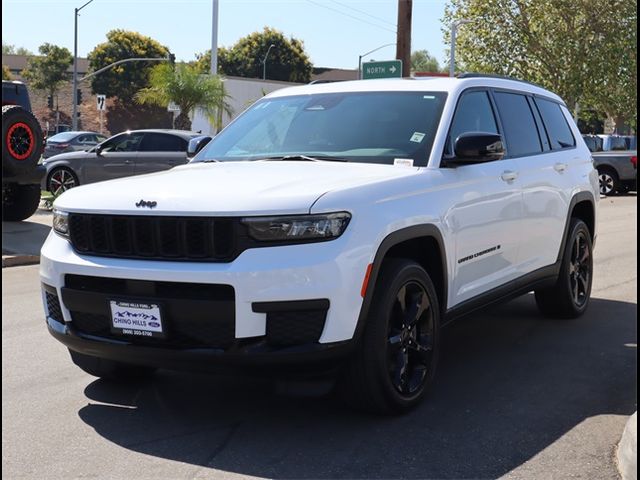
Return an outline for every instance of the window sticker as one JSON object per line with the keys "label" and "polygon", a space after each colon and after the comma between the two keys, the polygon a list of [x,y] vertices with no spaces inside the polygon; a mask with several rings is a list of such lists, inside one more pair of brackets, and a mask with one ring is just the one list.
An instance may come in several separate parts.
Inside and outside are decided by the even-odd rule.
{"label": "window sticker", "polygon": [[424,94],[423,99],[427,99],[430,100],[435,99],[435,96],[429,95],[425,95]]}
{"label": "window sticker", "polygon": [[399,165],[404,166],[413,167],[414,161],[413,159],[401,158],[395,158],[394,161],[394,165]]}
{"label": "window sticker", "polygon": [[414,132],[411,138],[410,137],[410,141],[415,143],[419,143],[422,141],[426,134],[424,133],[418,132]]}

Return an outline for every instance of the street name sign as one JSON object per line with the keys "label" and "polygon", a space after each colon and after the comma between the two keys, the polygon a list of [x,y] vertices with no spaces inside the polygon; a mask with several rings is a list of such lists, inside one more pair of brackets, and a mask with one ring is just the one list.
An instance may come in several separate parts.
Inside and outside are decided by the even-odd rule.
{"label": "street name sign", "polygon": [[364,79],[398,78],[402,77],[402,60],[392,60],[390,61],[375,61],[363,63],[362,68],[363,68],[362,77]]}

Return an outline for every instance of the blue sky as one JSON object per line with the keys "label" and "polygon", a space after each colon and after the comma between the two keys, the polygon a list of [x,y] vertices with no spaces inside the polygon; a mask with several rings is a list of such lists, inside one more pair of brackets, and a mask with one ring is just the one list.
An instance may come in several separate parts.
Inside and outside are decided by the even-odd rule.
{"label": "blue sky", "polygon": [[[265,26],[270,26],[304,41],[306,51],[315,66],[324,67],[357,68],[358,56],[387,43],[395,43],[395,24],[397,17],[397,0],[219,0],[219,46],[230,46],[242,37]],[[179,60],[193,60],[196,54],[211,47],[212,0],[95,0],[80,12],[78,50],[80,56],[85,56],[97,44],[105,41],[108,30],[118,28],[137,31],[154,38],[170,48]],[[64,46],[73,52],[73,9],[84,4],[87,0],[2,0],[2,42],[36,51],[39,45],[46,42]],[[427,49],[442,65],[445,61],[440,21],[443,15],[446,0],[413,0],[412,50]],[[395,47],[391,46],[374,53],[363,60],[387,60],[395,57]]]}

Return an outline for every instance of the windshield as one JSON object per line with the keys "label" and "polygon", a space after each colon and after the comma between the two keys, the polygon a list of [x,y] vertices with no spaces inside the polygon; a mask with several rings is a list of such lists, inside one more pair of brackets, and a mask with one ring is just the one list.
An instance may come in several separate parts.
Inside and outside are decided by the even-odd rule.
{"label": "windshield", "polygon": [[198,162],[210,160],[225,161],[236,161],[305,156],[327,160],[333,159],[354,162],[394,164],[396,159],[412,159],[415,166],[426,166],[446,97],[446,93],[412,92],[354,92],[292,96],[260,100],[212,140],[191,162]]}

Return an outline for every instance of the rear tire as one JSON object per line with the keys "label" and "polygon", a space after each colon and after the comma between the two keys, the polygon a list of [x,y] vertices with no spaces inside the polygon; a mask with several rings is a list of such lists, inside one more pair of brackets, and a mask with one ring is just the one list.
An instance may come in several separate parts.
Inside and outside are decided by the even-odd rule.
{"label": "rear tire", "polygon": [[40,199],[40,185],[24,185],[13,184],[3,187],[2,221],[19,221],[24,220],[32,216],[36,211],[39,205]]}
{"label": "rear tire", "polygon": [[346,402],[359,409],[375,413],[388,414],[401,413],[419,405],[434,380],[439,350],[440,309],[434,286],[429,276],[421,266],[412,261],[404,259],[388,259],[383,263],[370,308],[365,330],[356,351],[348,364],[338,385]]}
{"label": "rear tire", "polygon": [[71,188],[78,186],[79,182],[76,174],[70,169],[63,167],[59,167],[54,169],[53,169],[47,178],[47,190],[56,196]]}
{"label": "rear tire", "polygon": [[603,195],[613,195],[621,190],[621,184],[618,177],[617,173],[613,169],[606,167],[598,167],[598,173],[600,192]]}
{"label": "rear tire", "polygon": [[565,246],[559,275],[556,284],[552,287],[535,291],[535,297],[538,308],[545,316],[564,319],[576,318],[582,315],[588,306],[591,291],[593,274],[593,258],[591,234],[586,224],[580,219],[572,218],[567,242]]}
{"label": "rear tire", "polygon": [[149,377],[155,372],[156,368],[128,364],[82,354],[69,349],[69,351],[72,361],[81,369],[90,375],[105,379],[116,381],[126,381]]}

